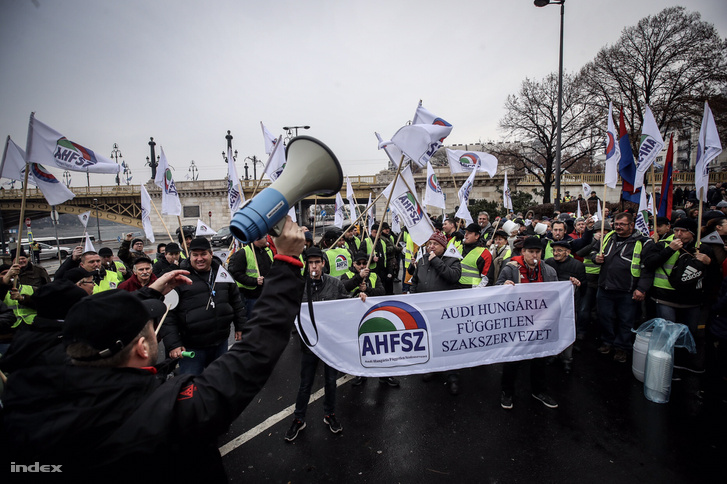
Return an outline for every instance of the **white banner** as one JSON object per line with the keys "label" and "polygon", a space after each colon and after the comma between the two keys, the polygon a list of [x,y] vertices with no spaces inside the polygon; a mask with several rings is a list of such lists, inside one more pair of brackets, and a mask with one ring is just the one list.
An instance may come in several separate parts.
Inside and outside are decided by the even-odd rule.
{"label": "white banner", "polygon": [[452,150],[445,148],[451,173],[468,173],[475,169],[480,172],[485,172],[489,174],[491,179],[496,174],[498,162],[497,158],[489,153],[473,151],[456,150]]}
{"label": "white banner", "polygon": [[317,302],[313,304],[315,325],[311,323],[307,302],[301,306],[300,322],[296,321],[297,329],[314,353],[327,364],[347,374],[370,377],[418,374],[557,355],[575,341],[575,319],[572,283],[566,281],[466,289],[428,293],[393,296],[369,297],[364,303],[358,299]]}
{"label": "white banner", "polygon": [[81,222],[84,225],[84,229],[86,229],[89,220],[91,215],[91,211],[87,211],[83,213],[78,215],[78,217]]}
{"label": "white banner", "polygon": [[444,210],[446,206],[444,195],[433,168],[431,162],[427,162],[427,180],[423,202],[428,207],[438,207]]}
{"label": "white banner", "polygon": [[146,237],[150,242],[154,243],[155,239],[153,229],[150,218],[152,203],[149,195],[144,185],[141,185],[141,194],[142,224]]}

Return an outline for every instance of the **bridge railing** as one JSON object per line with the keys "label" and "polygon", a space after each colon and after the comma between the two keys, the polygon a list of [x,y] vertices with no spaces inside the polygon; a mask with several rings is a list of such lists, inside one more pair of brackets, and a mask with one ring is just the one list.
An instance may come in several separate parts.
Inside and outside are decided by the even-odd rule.
{"label": "bridge railing", "polygon": [[[109,186],[71,187],[71,191],[77,196],[102,196],[106,197],[111,196],[128,196],[139,195],[141,190],[139,185],[125,185],[121,186]],[[17,188],[13,189],[3,188],[0,192],[0,198],[11,199],[17,199],[22,198],[22,189]],[[43,194],[38,188],[28,187],[27,194],[27,198],[43,198]]]}
{"label": "bridge railing", "polygon": [[[604,173],[573,173],[571,174],[563,174],[561,177],[561,184],[576,185],[586,183],[596,185],[604,185]],[[672,174],[672,181],[674,184],[687,185],[694,185],[694,172],[676,172]],[[727,182],[727,172],[709,172],[709,184]],[[522,177],[518,183],[520,185],[541,185],[535,175],[529,174]],[[662,183],[663,173],[654,173],[654,182],[658,185]],[[650,186],[652,183],[652,175],[649,171],[644,179]]]}

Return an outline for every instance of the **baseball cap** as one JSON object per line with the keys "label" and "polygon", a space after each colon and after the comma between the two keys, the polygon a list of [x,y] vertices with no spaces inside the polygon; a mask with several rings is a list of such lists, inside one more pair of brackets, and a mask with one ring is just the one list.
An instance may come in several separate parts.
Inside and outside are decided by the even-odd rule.
{"label": "baseball cap", "polygon": [[203,237],[195,237],[191,242],[189,246],[190,252],[196,250],[211,250],[211,246],[209,240]]}
{"label": "baseball cap", "polygon": [[85,297],[69,309],[64,322],[63,339],[66,347],[74,343],[84,343],[97,350],[96,354],[78,359],[82,361],[93,361],[113,356],[134,340],[150,319],[157,320],[163,316],[167,309],[164,303],[157,299],[141,299],[132,293],[121,290],[109,290]]}

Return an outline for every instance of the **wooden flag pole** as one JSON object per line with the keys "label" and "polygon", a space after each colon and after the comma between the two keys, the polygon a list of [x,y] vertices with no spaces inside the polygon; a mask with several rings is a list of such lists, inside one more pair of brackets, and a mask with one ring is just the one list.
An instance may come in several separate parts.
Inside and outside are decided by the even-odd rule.
{"label": "wooden flag pole", "polygon": [[[18,262],[22,248],[22,229],[24,221],[27,195],[27,188],[30,166],[26,162],[23,186],[20,215],[19,219],[18,232],[16,244],[16,255],[13,264],[18,264]],[[18,288],[18,277],[15,277],[13,283],[13,288]]]}
{"label": "wooden flag pole", "polygon": [[182,224],[181,217],[178,215],[177,217],[178,219],[180,234],[183,244],[185,252],[187,256],[187,257],[191,258],[191,254],[189,253],[186,241],[186,236],[185,236]]}
{"label": "wooden flag pole", "polygon": [[698,195],[699,199],[698,225],[697,228],[697,241],[695,247],[695,252],[699,255],[699,248],[701,244],[701,232],[703,209],[703,198],[704,188],[700,187]]}
{"label": "wooden flag pole", "polygon": [[607,185],[604,184],[604,204],[603,208],[601,212],[601,233],[600,248],[599,255],[603,255],[604,239],[603,233],[605,229],[605,208],[607,192]]}
{"label": "wooden flag pole", "polygon": [[152,206],[158,215],[172,243],[174,240],[171,235],[171,234],[162,217],[162,216],[158,210],[154,203],[151,199],[151,197],[149,197],[150,202]]}
{"label": "wooden flag pole", "polygon": [[[355,221],[351,224],[352,226],[359,222],[361,219],[367,212],[370,207],[375,204],[375,203],[383,194],[383,192],[377,196],[372,202],[370,206],[369,204],[367,207]],[[334,242],[333,246],[336,246],[339,241],[343,238],[344,234],[343,234]]]}
{"label": "wooden flag pole", "polygon": [[313,213],[314,217],[312,230],[313,240],[314,244],[315,242],[315,234],[317,215],[317,195],[318,194],[314,195],[314,207]]}
{"label": "wooden flag pole", "polygon": [[[391,191],[385,205],[384,210],[384,214],[386,215],[396,184],[401,172],[404,160],[404,155],[402,154],[392,185]],[[375,252],[376,246],[380,238],[381,232],[383,231],[379,229],[376,236],[372,246],[372,251],[368,259],[366,266],[367,270],[370,266],[370,264]]]}

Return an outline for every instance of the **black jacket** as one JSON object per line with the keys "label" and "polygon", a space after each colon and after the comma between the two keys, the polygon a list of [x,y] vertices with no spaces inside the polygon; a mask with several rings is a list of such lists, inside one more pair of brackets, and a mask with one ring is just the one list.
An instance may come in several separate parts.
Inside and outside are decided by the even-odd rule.
{"label": "black jacket", "polygon": [[[240,288],[240,290],[245,297],[251,299],[257,299],[260,295],[262,291],[262,286],[257,286],[257,279],[247,275],[247,256],[246,251],[241,249],[236,252],[229,260],[228,269],[233,278],[237,281],[246,286],[255,287],[255,289],[251,290]],[[266,276],[270,269],[272,263],[267,248],[260,248],[252,245],[257,262],[260,275]]]}
{"label": "black jacket", "polygon": [[208,366],[200,376],[182,375],[167,380],[168,364],[158,368],[103,368],[64,366],[24,369],[10,375],[5,397],[4,438],[9,439],[7,462],[28,463],[38,462],[61,465],[64,477],[80,476],[82,482],[130,482],[139,478],[145,482],[226,482],[216,439],[243,410],[263,386],[289,341],[292,321],[299,309],[303,286],[300,269],[281,262],[275,262],[268,276],[270,281],[256,305],[255,317],[244,326],[242,340]]}
{"label": "black jacket", "polygon": [[180,269],[188,270],[192,285],[184,285],[175,289],[179,295],[179,303],[176,308],[170,311],[165,322],[160,331],[167,351],[183,346],[189,348],[202,348],[216,345],[229,338],[230,324],[234,323],[235,331],[241,331],[245,320],[245,308],[236,285],[232,283],[214,283],[214,296],[209,304],[213,284],[220,264],[214,259],[212,263],[212,271],[201,274],[192,269],[187,258],[180,265]]}

